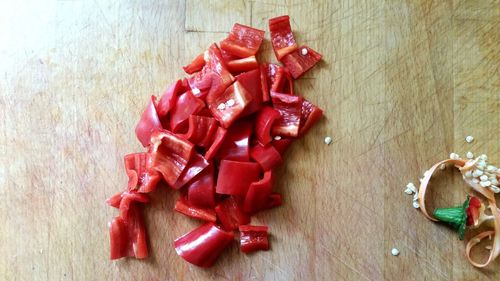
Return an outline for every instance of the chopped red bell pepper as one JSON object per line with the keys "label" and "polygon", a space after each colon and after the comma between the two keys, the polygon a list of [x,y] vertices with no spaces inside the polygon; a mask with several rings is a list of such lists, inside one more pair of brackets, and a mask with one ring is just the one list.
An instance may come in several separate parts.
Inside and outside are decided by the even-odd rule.
{"label": "chopped red bell pepper", "polygon": [[189,118],[189,127],[188,132],[183,136],[191,142],[199,146],[204,147],[209,147],[216,131],[218,127],[217,122],[214,118],[205,116],[191,115]]}
{"label": "chopped red bell pepper", "polygon": [[189,91],[179,96],[177,100],[175,107],[171,110],[170,127],[173,133],[178,133],[187,132],[188,128],[188,119],[190,115],[195,114],[201,110],[205,105],[203,101],[197,98]]}
{"label": "chopped red bell pepper", "polygon": [[218,153],[216,157],[218,159],[222,159],[240,161],[250,161],[249,152],[249,147],[250,137],[252,133],[252,123],[248,120],[241,120],[229,128],[223,143],[220,148]]}
{"label": "chopped red bell pepper", "polygon": [[147,193],[152,191],[155,189],[161,178],[161,176],[156,170],[152,169],[152,162],[149,153],[133,153],[127,155],[124,157],[125,169],[129,179],[128,184],[128,191],[135,190],[143,193]]}
{"label": "chopped red bell pepper", "polygon": [[175,106],[177,99],[178,95],[186,90],[183,84],[182,80],[178,80],[168,87],[162,95],[158,103],[157,108],[157,112],[160,119],[164,125],[169,123],[163,121],[172,108]]}
{"label": "chopped red bell pepper", "polygon": [[197,153],[193,153],[185,169],[184,169],[174,185],[171,187],[175,189],[179,189],[182,187],[197,175],[202,172],[205,168],[209,166],[209,162],[201,155]]}
{"label": "chopped red bell pepper", "polygon": [[262,91],[260,77],[260,69],[255,69],[241,74],[236,77],[236,81],[238,81],[247,91],[252,97],[252,99],[246,107],[241,115],[242,117],[253,113],[259,110],[262,106]]}
{"label": "chopped red bell pepper", "polygon": [[257,162],[261,166],[264,171],[268,171],[279,165],[283,162],[281,155],[270,143],[265,146],[258,144],[251,148],[250,152],[251,158]]}
{"label": "chopped red bell pepper", "polygon": [[268,233],[268,227],[266,226],[239,225],[240,237],[240,250],[245,253],[247,253],[259,250],[265,250],[265,251],[269,250]]}
{"label": "chopped red bell pepper", "polygon": [[308,101],[304,99],[302,103],[302,110],[300,126],[299,132],[299,136],[301,136],[305,134],[311,127],[321,119],[323,112],[321,109]]}
{"label": "chopped red bell pepper", "polygon": [[212,159],[218,152],[224,141],[227,134],[227,130],[221,127],[218,127],[211,145],[209,149],[207,151],[204,157],[208,160]]}
{"label": "chopped red bell pepper", "polygon": [[250,162],[242,162],[227,160],[222,160],[219,168],[219,172],[216,187],[216,193],[221,194],[237,195],[241,196],[245,196],[249,187],[251,183],[258,180],[260,176],[261,169],[259,164]]}
{"label": "chopped red bell pepper", "polygon": [[213,165],[210,165],[206,168],[191,181],[187,185],[187,198],[190,204],[194,206],[205,208],[211,208],[215,207],[215,188],[214,173],[214,169]]}
{"label": "chopped red bell pepper", "polygon": [[251,27],[236,23],[235,23],[230,33],[227,38],[220,42],[221,48],[239,57],[246,57],[251,56],[256,54],[260,47],[262,43],[264,36],[265,32]]}
{"label": "chopped red bell pepper", "polygon": [[240,73],[258,68],[258,63],[254,55],[249,57],[244,58],[228,61],[227,63],[227,67],[231,73],[235,74]]}
{"label": "chopped red bell pepper", "polygon": [[162,129],[162,126],[156,110],[156,97],[151,95],[151,99],[146,108],[142,114],[140,119],[135,129],[136,136],[144,147],[148,146],[150,142],[151,132],[156,129]]}
{"label": "chopped red bell pepper", "polygon": [[175,135],[170,132],[165,130],[153,132],[151,139],[152,145],[151,149],[152,167],[162,174],[163,178],[170,186],[174,185],[184,169],[185,169],[194,151],[194,145],[178,135]]}
{"label": "chopped red bell pepper", "polygon": [[225,230],[230,231],[238,229],[239,225],[249,224],[251,220],[247,214],[245,214],[240,206],[233,196],[230,196],[217,205],[215,209],[217,216],[222,225]]}
{"label": "chopped red bell pepper", "polygon": [[224,128],[228,128],[232,124],[238,119],[245,108],[253,99],[252,95],[243,87],[239,81],[237,81],[227,88],[222,94],[212,95],[209,94],[207,97],[207,104],[213,115],[221,124]]}
{"label": "chopped red bell pepper", "polygon": [[267,64],[263,64],[259,66],[260,70],[261,83],[262,95],[262,101],[265,102],[269,101],[270,100],[269,91],[269,87],[267,79],[267,70],[268,68]]}
{"label": "chopped red bell pepper", "polygon": [[316,52],[310,48],[306,46],[301,46],[301,47],[283,57],[282,61],[295,79],[299,78],[301,76],[315,65],[321,60],[322,55]]}
{"label": "chopped red bell pepper", "polygon": [[292,139],[284,138],[279,138],[281,139],[276,139],[272,141],[272,144],[278,152],[282,155],[284,154],[284,153],[288,148],[291,144],[293,140]]}
{"label": "chopped red bell pepper", "polygon": [[265,145],[272,141],[271,130],[273,123],[281,117],[280,113],[276,110],[269,106],[264,106],[257,114],[255,124],[255,132],[256,138],[261,144]]}
{"label": "chopped red bell pepper", "polygon": [[282,195],[279,193],[271,193],[267,202],[265,209],[270,209],[275,207],[283,205],[282,204]]}
{"label": "chopped red bell pepper", "polygon": [[269,20],[269,27],[271,35],[271,40],[275,54],[278,60],[280,60],[287,54],[297,49],[297,45],[294,39],[290,24],[289,18],[288,14],[283,16],[276,17]]}
{"label": "chopped red bell pepper", "polygon": [[205,63],[204,57],[204,53],[202,53],[197,56],[194,59],[190,64],[183,67],[183,70],[188,74],[192,74],[199,71],[204,67]]}
{"label": "chopped red bell pepper", "polygon": [[212,222],[216,222],[216,214],[214,209],[212,208],[202,208],[191,205],[189,201],[183,196],[182,196],[176,201],[175,205],[174,210],[183,214],[190,217],[203,220],[206,221]]}
{"label": "chopped red bell pepper", "polygon": [[148,253],[146,237],[146,232],[142,217],[137,206],[134,204],[130,205],[128,220],[125,220],[118,216],[109,223],[110,243],[111,252],[110,257],[112,260],[124,257],[134,257],[139,259],[147,257]]}
{"label": "chopped red bell pepper", "polygon": [[244,200],[243,206],[243,210],[249,214],[253,214],[268,207],[272,190],[273,178],[273,174],[272,170],[264,172],[264,177],[260,180],[252,183],[249,188]]}
{"label": "chopped red bell pepper", "polygon": [[302,98],[298,96],[294,96],[280,93],[271,92],[271,96],[274,108],[279,111],[281,116],[274,124],[272,128],[272,134],[281,136],[296,137],[298,136],[301,118],[302,110]]}
{"label": "chopped red bell pepper", "polygon": [[222,58],[226,65],[227,65],[227,62],[241,58],[237,56],[236,56],[221,48],[220,50]]}
{"label": "chopped red bell pepper", "polygon": [[190,263],[202,267],[209,267],[213,265],[222,251],[234,240],[234,233],[222,230],[213,223],[209,222],[180,237],[175,240],[174,244],[177,254]]}
{"label": "chopped red bell pepper", "polygon": [[122,193],[119,208],[120,213],[120,217],[126,221],[126,223],[129,219],[129,214],[131,209],[135,202],[147,203],[149,202],[149,198],[146,194],[134,192],[128,192],[126,191]]}

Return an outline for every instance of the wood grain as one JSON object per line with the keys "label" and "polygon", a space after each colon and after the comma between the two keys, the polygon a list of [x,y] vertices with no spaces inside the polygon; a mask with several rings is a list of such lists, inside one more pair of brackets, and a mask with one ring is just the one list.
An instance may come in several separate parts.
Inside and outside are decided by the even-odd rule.
{"label": "wood grain", "polygon": [[[13,280],[500,280],[499,260],[486,270],[472,268],[464,258],[464,243],[448,228],[427,221],[411,207],[411,199],[402,192],[407,182],[415,182],[428,167],[453,151],[463,155],[468,151],[478,154],[487,153],[493,163],[500,164],[500,47],[500,3],[496,1],[395,1],[391,0],[333,1],[57,1],[0,3],[0,219],[0,280]],[[150,94],[158,94],[173,80],[184,75],[181,68],[211,43],[221,40],[236,21],[267,30],[267,19],[282,14],[290,14],[297,41],[320,51],[325,60],[297,83],[297,91],[324,109],[326,117],[305,138],[295,143],[278,173],[277,191],[283,192],[285,205],[258,215],[253,222],[269,224],[271,232],[271,251],[248,255],[240,254],[236,245],[228,249],[213,268],[203,270],[187,264],[175,254],[171,243],[175,238],[195,227],[198,223],[170,211],[177,195],[168,189],[159,189],[146,209],[151,257],[144,261],[128,260],[109,262],[107,223],[116,213],[103,202],[127,184],[122,162],[123,154],[142,150],[132,131]],[[434,182],[435,206],[454,205],[462,200],[467,189],[457,174],[447,170],[444,177]],[[275,61],[267,39],[264,43],[262,59]],[[334,142],[329,147],[323,144],[324,136],[333,136]],[[390,255],[393,246],[402,251],[397,258]],[[476,138],[472,145],[464,142],[466,134]]]}

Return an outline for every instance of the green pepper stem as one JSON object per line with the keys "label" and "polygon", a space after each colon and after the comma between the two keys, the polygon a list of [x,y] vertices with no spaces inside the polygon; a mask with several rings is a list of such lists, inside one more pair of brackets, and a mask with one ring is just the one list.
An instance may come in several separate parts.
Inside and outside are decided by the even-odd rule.
{"label": "green pepper stem", "polygon": [[458,231],[459,237],[462,241],[464,238],[464,236],[467,218],[466,209],[468,208],[470,199],[468,195],[464,203],[460,206],[448,208],[438,208],[433,212],[433,216],[439,220],[445,222],[449,224]]}

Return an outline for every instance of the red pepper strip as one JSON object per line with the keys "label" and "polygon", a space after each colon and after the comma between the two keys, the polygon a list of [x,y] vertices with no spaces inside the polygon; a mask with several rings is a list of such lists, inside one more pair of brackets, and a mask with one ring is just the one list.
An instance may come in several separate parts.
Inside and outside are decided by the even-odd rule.
{"label": "red pepper strip", "polygon": [[215,188],[214,173],[214,169],[213,165],[210,165],[206,168],[191,181],[187,185],[187,196],[189,203],[195,206],[207,208],[211,208],[215,207]]}
{"label": "red pepper strip", "polygon": [[192,74],[201,70],[205,64],[204,55],[204,53],[202,53],[195,57],[195,58],[189,65],[183,66],[183,70],[188,74]]}
{"label": "red pepper strip", "polygon": [[227,130],[221,127],[218,127],[211,145],[209,149],[207,151],[204,157],[208,160],[212,159],[217,153],[222,145],[225,139],[227,134]]}
{"label": "red pepper strip", "polygon": [[220,165],[216,188],[216,193],[220,194],[224,194],[245,196],[249,187],[251,183],[259,179],[261,169],[259,164],[250,162],[241,162],[226,160],[222,160]]}
{"label": "red pepper strip", "polygon": [[[165,119],[167,115],[170,111],[175,105],[177,98],[178,95],[186,90],[187,89],[183,86],[183,82],[181,80],[177,80],[177,81],[168,87],[162,95],[158,103],[157,107],[157,111],[158,115],[161,120]],[[162,122],[162,124],[164,123],[166,122]]]}
{"label": "red pepper strip", "polygon": [[238,81],[247,91],[252,97],[252,99],[245,109],[241,115],[242,117],[253,113],[259,110],[262,106],[262,93],[260,77],[260,69],[255,69],[241,74],[236,77],[236,81]]}
{"label": "red pepper strip", "polygon": [[[145,203],[149,202],[149,197],[145,194],[141,193],[124,191],[125,192],[120,192],[115,194],[106,200],[106,202],[109,205],[118,209],[121,208],[122,199],[127,199],[128,203],[127,201],[123,207],[127,209],[128,209],[130,204],[134,201]],[[123,215],[122,218],[126,218]],[[122,211],[126,211],[125,209]]]}
{"label": "red pepper strip", "polygon": [[214,209],[212,208],[201,208],[193,206],[182,196],[176,201],[175,205],[174,210],[185,215],[193,218],[200,219],[205,221],[214,222],[216,221],[216,214]]}
{"label": "red pepper strip", "polygon": [[271,92],[271,96],[274,108],[279,111],[281,116],[274,124],[272,128],[272,134],[275,135],[293,137],[297,137],[299,132],[299,128],[301,119],[302,109],[302,99],[301,97],[278,93]]}
{"label": "red pepper strip", "polygon": [[241,120],[229,128],[223,144],[222,144],[216,157],[218,159],[223,159],[230,160],[241,161],[245,162],[250,160],[249,153],[249,145],[250,137],[252,133],[252,123],[248,120]]}
{"label": "red pepper strip", "polygon": [[193,154],[186,167],[182,172],[176,182],[176,183],[171,187],[175,189],[179,189],[182,187],[197,175],[208,166],[209,166],[209,162],[201,155],[197,153],[193,153]]}
{"label": "red pepper strip", "polygon": [[210,92],[207,98],[207,103],[208,107],[211,111],[215,119],[219,121],[224,128],[228,128],[232,124],[238,119],[245,108],[253,99],[252,95],[242,86],[240,82],[237,81],[230,86],[221,94],[220,93],[211,95]]}
{"label": "red pepper strip", "polygon": [[239,57],[246,57],[251,56],[256,54],[260,47],[262,43],[264,36],[265,32],[251,27],[236,23],[235,23],[230,33],[227,38],[220,42],[221,48]]}
{"label": "red pepper strip", "polygon": [[174,246],[178,255],[188,262],[197,266],[204,267],[209,267],[213,265],[222,252],[234,239],[234,234],[231,232],[227,232],[221,229],[211,222],[209,222],[176,239],[174,243]]}
{"label": "red pepper strip", "polygon": [[276,110],[269,106],[264,106],[257,114],[255,124],[255,132],[256,138],[260,144],[265,145],[272,141],[271,133],[271,129],[273,124],[276,120],[280,118],[280,113]]}
{"label": "red pepper strip", "polygon": [[240,73],[258,68],[258,63],[254,55],[249,57],[243,58],[229,61],[227,62],[227,66],[228,70],[232,73]]}
{"label": "red pepper strip", "polygon": [[261,210],[266,209],[269,204],[270,196],[272,192],[273,174],[272,170],[264,172],[264,177],[260,180],[251,184],[245,197],[243,205],[243,210],[249,214],[253,214]]}
{"label": "red pepper strip", "polygon": [[179,96],[179,97],[176,103],[176,106],[172,109],[170,119],[170,127],[173,133],[177,133],[182,132],[186,132],[188,128],[188,119],[190,115],[195,114],[201,110],[205,106],[204,102],[200,99],[197,98],[189,91]]}
{"label": "red pepper strip", "polygon": [[148,203],[149,201],[149,197],[145,194],[141,193],[129,192],[126,192],[126,191],[122,193],[120,204],[119,206],[120,216],[122,218],[127,222],[129,218],[130,209],[134,202]]}
{"label": "red pepper strip", "polygon": [[225,230],[230,231],[238,229],[239,225],[242,225],[250,223],[250,218],[247,214],[246,215],[238,204],[234,197],[230,196],[216,206],[215,210],[218,218],[222,225]]}
{"label": "red pepper strip", "polygon": [[144,193],[148,193],[154,190],[161,179],[161,175],[155,170],[151,166],[151,158],[149,153],[133,153],[127,155],[124,157],[125,169],[127,174],[129,178],[128,185],[128,191],[135,190]]}
{"label": "red pepper strip", "polygon": [[123,192],[119,192],[109,197],[111,198],[106,199],[106,203],[111,206],[115,208],[119,208],[119,207],[122,197]]}
{"label": "red pepper strip", "polygon": [[110,259],[118,259],[124,257],[134,257],[140,259],[148,256],[148,252],[146,238],[146,232],[142,217],[137,206],[133,203],[130,207],[128,221],[120,217],[117,217],[111,221],[109,225],[110,239],[110,249],[111,247]]}
{"label": "red pepper strip", "polygon": [[259,250],[269,250],[268,233],[268,227],[266,226],[239,225],[240,237],[240,250],[245,253],[247,253]]}
{"label": "red pepper strip", "polygon": [[149,144],[150,140],[151,132],[156,129],[162,129],[162,126],[156,110],[156,97],[151,95],[151,99],[146,108],[142,114],[140,120],[136,126],[135,131],[137,137],[143,146],[145,147]]}
{"label": "red pepper strip", "polygon": [[264,64],[260,65],[260,74],[261,80],[262,98],[263,102],[266,102],[270,100],[269,92],[269,88],[267,80],[267,64]]}
{"label": "red pepper strip", "polygon": [[218,127],[217,122],[214,118],[205,116],[191,115],[189,118],[189,131],[183,136],[191,142],[202,147],[206,147],[210,146],[211,142],[216,131]]}
{"label": "red pepper strip", "polygon": [[292,142],[293,141],[292,139],[282,138],[281,139],[272,141],[272,144],[278,152],[282,155],[284,154],[284,153],[288,148]]}
{"label": "red pepper strip", "polygon": [[279,165],[283,162],[281,155],[271,144],[264,146],[258,144],[251,148],[250,152],[251,158],[257,162],[261,166],[264,171],[270,170]]}
{"label": "red pepper strip", "polygon": [[271,40],[275,54],[278,60],[280,60],[287,54],[297,49],[297,45],[294,39],[290,24],[289,17],[288,15],[283,15],[285,16],[276,17],[269,20],[269,27],[271,35]]}
{"label": "red pepper strip", "polygon": [[316,52],[310,48],[306,46],[303,46],[283,57],[282,61],[288,69],[292,75],[294,79],[297,79],[319,62],[321,59],[322,55]]}
{"label": "red pepper strip", "polygon": [[152,167],[161,173],[166,182],[171,186],[175,184],[182,172],[186,167],[191,156],[194,150],[194,145],[180,136],[172,134],[171,132],[164,130],[153,132],[151,139],[152,147],[151,146]]}
{"label": "red pepper strip", "polygon": [[300,126],[299,132],[299,136],[302,136],[307,133],[308,130],[322,118],[323,112],[321,109],[308,101],[304,99],[302,103],[302,110]]}

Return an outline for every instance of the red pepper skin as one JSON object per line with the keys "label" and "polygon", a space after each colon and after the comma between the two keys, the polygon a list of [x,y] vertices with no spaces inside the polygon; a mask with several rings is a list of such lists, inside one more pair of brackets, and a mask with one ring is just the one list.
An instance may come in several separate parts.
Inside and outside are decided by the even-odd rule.
{"label": "red pepper skin", "polygon": [[232,60],[227,62],[227,67],[230,72],[234,74],[240,73],[258,68],[258,63],[254,55],[249,57]]}
{"label": "red pepper skin", "polygon": [[[215,119],[217,119],[224,128],[228,128],[232,124],[238,119],[245,108],[253,99],[252,95],[242,86],[240,82],[237,81],[230,86],[221,94],[220,93],[211,95],[210,92],[207,97],[207,105]],[[232,101],[233,103],[231,106],[228,101]]]}
{"label": "red pepper skin", "polygon": [[257,141],[263,145],[266,145],[272,141],[271,130],[273,123],[281,117],[280,113],[276,110],[269,106],[264,106],[257,114],[255,124],[255,134]]}
{"label": "red pepper skin", "polygon": [[269,250],[268,231],[268,227],[266,226],[239,225],[240,237],[240,250],[245,253],[253,252],[260,250],[265,250],[265,251]]}
{"label": "red pepper skin", "polygon": [[[310,48],[306,46],[301,46],[301,47],[283,57],[282,61],[290,72],[294,79],[297,79],[310,69],[320,61],[323,56]],[[303,48],[307,50],[307,52],[304,56],[302,53]]]}
{"label": "red pepper skin", "polygon": [[187,133],[183,136],[191,142],[199,146],[204,147],[209,147],[216,131],[218,127],[217,122],[214,118],[205,116],[191,115],[189,118],[189,128]]}
{"label": "red pepper skin", "polygon": [[217,153],[222,145],[225,139],[227,134],[227,130],[221,127],[218,127],[211,145],[209,149],[207,151],[204,157],[208,160],[212,159]]}
{"label": "red pepper skin", "polygon": [[178,255],[188,262],[197,266],[204,267],[209,267],[213,265],[222,252],[234,239],[234,234],[223,230],[219,228],[213,223],[209,222],[178,238],[174,241],[174,246]]}
{"label": "red pepper skin", "polygon": [[230,53],[239,57],[246,57],[255,55],[259,49],[262,43],[264,36],[265,32],[251,27],[236,23],[235,23],[230,33],[227,38],[220,42],[220,47]]}
{"label": "red pepper skin", "polygon": [[187,89],[183,85],[182,80],[178,80],[168,87],[162,95],[158,103],[157,108],[158,117],[162,120],[162,124],[167,123],[163,120],[166,119],[167,115],[170,111],[175,105],[177,100],[178,95],[185,91]]}
{"label": "red pepper skin", "polygon": [[185,215],[193,218],[202,220],[210,222],[216,222],[216,214],[214,209],[212,208],[202,208],[194,206],[192,206],[182,195],[176,202],[174,208],[174,210]]}
{"label": "red pepper skin", "polygon": [[279,152],[282,156],[291,144],[293,140],[294,139],[281,138],[281,139],[272,141],[272,144],[278,152]]}
{"label": "red pepper skin", "polygon": [[252,99],[246,107],[241,115],[242,117],[253,113],[259,110],[262,106],[262,93],[260,77],[260,69],[255,69],[241,74],[236,77],[236,81],[238,81],[247,91],[252,97]]}
{"label": "red pepper skin", "polygon": [[222,160],[220,165],[216,188],[216,193],[221,194],[237,195],[241,196],[245,196],[249,187],[251,183],[258,180],[260,175],[261,169],[259,164],[250,162],[241,162],[226,160]]}
{"label": "red pepper skin", "polygon": [[127,232],[126,226],[122,218],[118,216],[113,219],[109,224],[110,244],[110,259],[113,260],[128,256],[127,255],[127,248],[128,238],[126,234]]}
{"label": "red pepper skin", "polygon": [[260,67],[261,86],[262,92],[262,100],[263,102],[267,102],[270,100],[269,91],[269,86],[267,80],[267,71],[268,67],[267,64],[261,64]]}
{"label": "red pepper skin", "polygon": [[227,134],[222,144],[216,157],[217,159],[221,159],[238,161],[247,162],[250,160],[249,153],[249,145],[250,137],[252,133],[252,123],[248,120],[242,120],[239,122],[235,123],[232,127],[228,129]]}
{"label": "red pepper skin", "polygon": [[257,162],[261,166],[264,171],[270,170],[279,165],[283,162],[281,155],[271,144],[264,146],[258,144],[251,148],[250,153],[252,159]]}
{"label": "red pepper skin", "polygon": [[228,62],[234,60],[241,58],[237,56],[236,56],[221,48],[220,50],[222,58],[226,65],[227,65]]}
{"label": "red pepper skin", "polygon": [[193,153],[186,167],[182,172],[176,182],[176,183],[171,187],[175,189],[179,189],[182,187],[197,175],[202,172],[205,168],[209,166],[209,162],[201,155],[197,153]]}
{"label": "red pepper skin", "polygon": [[275,135],[291,137],[296,137],[298,136],[302,112],[302,98],[298,96],[294,96],[280,93],[271,92],[271,96],[274,108],[279,112],[281,116],[274,124],[272,128],[272,134]]}
{"label": "red pepper skin", "polygon": [[253,214],[261,210],[266,209],[269,204],[270,196],[272,192],[273,176],[272,170],[264,172],[264,177],[260,180],[251,184],[246,195],[244,200],[243,207],[244,212],[249,214]]}
{"label": "red pepper skin", "polygon": [[297,45],[294,39],[290,24],[289,17],[288,15],[283,15],[285,16],[276,17],[269,20],[269,26],[272,45],[276,56],[279,61],[287,54],[297,49]]}
{"label": "red pepper skin", "polygon": [[203,101],[197,98],[189,91],[181,95],[180,95],[176,103],[176,106],[172,109],[171,113],[170,122],[170,126],[171,130],[175,133],[180,133],[188,131],[188,119],[190,115],[198,113],[205,105]]}
{"label": "red pepper skin", "polygon": [[162,126],[156,110],[156,97],[151,95],[151,99],[146,108],[142,114],[140,119],[135,129],[136,136],[144,147],[148,146],[150,139],[151,134],[153,130],[158,129],[162,129]]}
{"label": "red pepper skin", "polygon": [[127,174],[129,178],[128,185],[128,191],[136,190],[143,193],[148,193],[154,190],[161,179],[161,175],[157,171],[152,168],[152,162],[149,153],[133,153],[125,156],[124,159],[125,169]]}
{"label": "red pepper skin", "polygon": [[204,67],[205,63],[204,57],[204,53],[202,53],[197,56],[194,59],[189,65],[183,66],[183,70],[188,74],[192,74],[199,71]]}
{"label": "red pepper skin", "polygon": [[304,99],[302,105],[301,121],[300,123],[299,136],[302,136],[307,133],[310,128],[319,121],[323,115],[323,111],[318,107],[308,101]]}
{"label": "red pepper skin", "polygon": [[230,196],[216,206],[215,210],[218,218],[222,225],[225,230],[230,231],[238,229],[239,225],[242,225],[250,223],[250,216],[244,213],[242,209],[238,203],[233,196]]}
{"label": "red pepper skin", "polygon": [[131,203],[129,211],[128,219],[126,220],[121,217],[117,217],[111,221],[109,225],[110,241],[110,247],[111,251],[110,255],[110,259],[116,259],[124,257],[134,257],[140,259],[148,257],[148,251],[146,237],[146,232],[142,217],[137,206]]}
{"label": "red pepper skin", "polygon": [[120,216],[125,222],[129,221],[129,215],[131,211],[132,205],[136,202],[147,203],[149,202],[149,198],[146,194],[133,192],[123,192],[121,196],[121,199],[119,207]]}
{"label": "red pepper skin", "polygon": [[164,179],[170,186],[174,185],[184,169],[185,169],[194,151],[194,145],[180,136],[165,130],[153,132],[151,139],[152,144],[150,153],[152,158],[152,167],[156,170],[161,173]]}
{"label": "red pepper skin", "polygon": [[212,208],[216,206],[215,197],[215,188],[214,173],[214,169],[213,165],[210,165],[206,168],[191,181],[187,185],[187,199],[191,205],[203,208]]}

